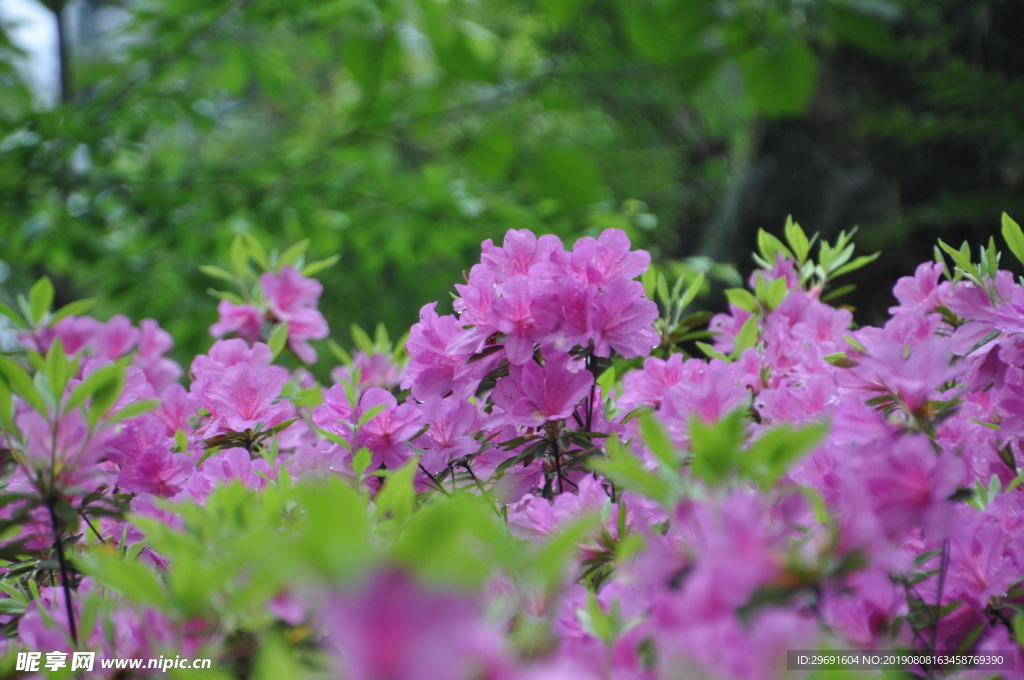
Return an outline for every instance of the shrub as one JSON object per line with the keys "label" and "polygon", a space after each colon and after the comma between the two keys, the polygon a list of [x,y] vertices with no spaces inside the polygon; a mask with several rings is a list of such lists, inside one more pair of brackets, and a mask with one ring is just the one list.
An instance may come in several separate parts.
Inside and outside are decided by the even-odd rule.
{"label": "shrub", "polygon": [[[342,363],[324,388],[303,368],[328,330],[317,307],[322,291],[299,252],[259,254],[245,237],[236,243],[233,270],[207,269],[239,287],[220,302],[215,343],[185,371],[165,356],[172,339],[152,321],[96,321],[79,302],[50,312],[54,288],[43,278],[8,316],[20,329],[18,355],[0,358],[0,424],[7,456],[0,507],[0,623],[8,671],[19,651],[95,651],[101,659],[183,655],[216,661],[203,677],[488,678],[582,678],[777,677],[787,666],[787,649],[900,649],[922,654],[1000,651],[1020,664],[1024,579],[1020,435],[1024,428],[1024,288],[1004,269],[992,242],[974,263],[967,248],[943,250],[894,287],[897,302],[883,327],[855,327],[850,309],[828,305],[836,278],[871,261],[854,255],[851,234],[820,244],[789,221],[784,241],[764,233],[749,289],[728,290],[728,314],[685,314],[705,288],[702,277],[670,285],[619,230],[579,239],[570,250],[556,237],[511,230],[500,247],[487,240],[446,316],[425,305],[403,344],[359,332],[355,354],[327,344]],[[1013,254],[1024,257],[1024,233],[1004,215],[1003,234]],[[955,663],[925,661],[905,670],[928,676],[961,672]]]}

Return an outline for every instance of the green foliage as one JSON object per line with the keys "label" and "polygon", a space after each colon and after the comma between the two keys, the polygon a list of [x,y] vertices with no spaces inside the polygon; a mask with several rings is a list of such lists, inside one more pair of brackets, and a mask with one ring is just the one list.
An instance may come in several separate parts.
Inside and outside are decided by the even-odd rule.
{"label": "green foliage", "polygon": [[[493,2],[338,2],[289,5],[224,1],[198,2],[119,3],[126,40],[105,40],[67,50],[69,90],[52,111],[32,106],[7,50],[0,52],[0,179],[0,248],[15,288],[48,274],[25,302],[27,324],[36,325],[49,302],[95,293],[98,315],[154,316],[178,341],[179,360],[203,349],[214,312],[204,299],[210,277],[227,282],[245,278],[246,259],[270,270],[306,257],[303,274],[321,273],[325,286],[323,310],[335,331],[351,326],[405,328],[423,303],[442,297],[486,237],[497,239],[510,227],[570,236],[610,227],[624,228],[633,240],[657,253],[680,251],[689,240],[677,225],[706,222],[748,142],[755,116],[793,116],[805,110],[817,84],[818,54],[838,42],[865,43],[865,27],[882,34],[875,12],[835,0],[750,6],[734,1],[545,0],[536,6]],[[666,341],[676,342],[694,332],[695,322],[667,309]],[[225,263],[224,268],[194,266],[195,261]],[[725,143],[725,150],[708,155],[704,150]]]}

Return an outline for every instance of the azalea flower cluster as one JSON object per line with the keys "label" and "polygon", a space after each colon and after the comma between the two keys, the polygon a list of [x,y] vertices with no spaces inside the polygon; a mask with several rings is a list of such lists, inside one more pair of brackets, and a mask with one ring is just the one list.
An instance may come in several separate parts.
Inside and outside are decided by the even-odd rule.
{"label": "azalea flower cluster", "polygon": [[[0,651],[98,649],[112,657],[216,654],[228,659],[258,652],[243,643],[256,638],[305,650],[287,657],[296,672],[353,679],[476,678],[669,680],[693,675],[758,680],[782,676],[787,650],[835,648],[1006,652],[1024,677],[1024,483],[1020,435],[1024,430],[1024,291],[990,249],[977,266],[958,250],[953,263],[927,263],[896,283],[890,317],[883,325],[856,327],[851,311],[822,301],[837,265],[826,243],[817,265],[800,227],[787,225],[788,245],[769,240],[748,290],[730,291],[730,309],[710,320],[711,344],[665,350],[658,309],[640,280],[651,260],[618,229],[579,239],[570,249],[554,236],[511,230],[500,247],[488,240],[447,315],[428,303],[410,330],[403,359],[388,347],[363,347],[322,386],[305,368],[286,369],[278,356],[286,344],[302,363],[316,360],[310,342],[328,335],[317,305],[322,287],[290,264],[260,274],[254,303],[221,302],[212,346],[185,371],[166,356],[172,341],[154,322],[33,314],[22,325],[27,369],[12,360],[0,364],[2,445],[16,462],[3,479],[5,543],[0,549]],[[216,557],[200,554],[204,503],[228,526],[242,518],[216,509],[250,495],[268,513],[251,538],[222,535],[210,552],[227,555],[209,577],[224,585],[198,604],[181,604],[201,586],[174,575]],[[300,553],[275,571],[246,556],[258,540]],[[350,493],[291,502],[290,490],[325,479],[341,480]],[[347,536],[344,551],[304,533],[310,525]],[[480,562],[479,579],[437,578],[437,563],[456,574]],[[972,676],[973,671],[917,667],[915,674]],[[467,537],[472,540],[451,564],[437,561]],[[223,613],[237,599],[248,607]]]}

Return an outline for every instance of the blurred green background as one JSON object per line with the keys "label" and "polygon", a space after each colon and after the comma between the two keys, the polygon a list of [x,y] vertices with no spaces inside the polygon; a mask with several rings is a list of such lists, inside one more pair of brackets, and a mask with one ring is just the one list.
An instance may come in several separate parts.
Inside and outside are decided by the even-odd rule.
{"label": "blurred green background", "polygon": [[341,254],[340,264],[318,275],[326,287],[321,306],[339,343],[348,346],[348,324],[385,325],[400,336],[426,301],[443,299],[479,255],[479,243],[516,227],[569,237],[617,226],[663,261],[703,255],[748,271],[757,228],[779,231],[787,214],[826,237],[859,224],[859,251],[883,250],[883,258],[862,272],[858,291],[847,298],[865,323],[885,312],[893,280],[930,256],[934,239],[980,242],[996,232],[1000,211],[1024,218],[1024,1],[794,0],[79,0],[46,0],[46,15],[62,37],[49,99],[13,39],[17,29],[7,15],[0,45],[0,297],[9,298],[45,273],[57,284],[58,303],[96,295],[96,316],[156,317],[176,337],[178,359],[205,350],[216,305],[206,289],[223,285],[199,272],[200,263],[225,264],[234,234],[248,230],[273,249],[311,238],[310,260]]}

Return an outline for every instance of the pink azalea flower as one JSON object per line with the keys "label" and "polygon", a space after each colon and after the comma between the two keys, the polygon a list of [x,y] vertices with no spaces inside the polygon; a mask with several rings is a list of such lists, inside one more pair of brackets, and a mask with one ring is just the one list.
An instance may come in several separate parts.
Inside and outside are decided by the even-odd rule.
{"label": "pink azalea flower", "polygon": [[[448,353],[448,343],[460,332],[459,321],[452,315],[440,316],[435,311],[436,303],[429,303],[420,310],[420,321],[412,326],[405,347],[411,359],[401,385],[403,389],[411,389],[414,398],[423,400],[432,395],[445,396],[456,387],[453,380],[457,364],[461,364],[468,356]],[[458,389],[456,393],[464,398],[470,394],[463,389]]]}
{"label": "pink azalea flower", "polygon": [[183,454],[172,454],[166,447],[158,445],[150,445],[136,459],[122,470],[118,477],[118,485],[125,491],[133,493],[148,493],[156,496],[171,497],[179,493],[194,470],[194,463]]}
{"label": "pink azalea flower", "polygon": [[361,396],[356,416],[360,417],[374,407],[382,406],[383,410],[369,420],[359,429],[357,449],[366,446],[372,454],[371,470],[383,464],[392,469],[399,467],[411,457],[414,451],[409,441],[422,426],[423,416],[415,404],[407,403],[399,405],[392,394],[380,388],[371,388]]}
{"label": "pink azalea flower", "polygon": [[461,458],[478,450],[479,442],[471,436],[477,429],[478,416],[476,407],[467,401],[461,401],[453,397],[443,399],[435,395],[427,399],[421,406],[422,416],[429,426],[426,432],[415,441],[416,446],[424,450],[420,462],[426,470],[432,473],[440,472],[451,460]]}
{"label": "pink azalea flower", "polygon": [[619,229],[605,229],[597,239],[582,236],[574,245],[571,257],[571,266],[577,277],[589,283],[596,283],[603,286],[616,279],[623,280],[632,279],[644,273],[650,265],[650,254],[642,250],[633,250],[628,237],[625,232]]}
{"label": "pink azalea flower", "polygon": [[243,448],[232,448],[221,451],[206,459],[200,468],[201,474],[215,484],[237,481],[248,488],[256,490],[265,488],[268,478],[273,478],[273,472],[265,459],[261,458],[253,460],[251,454]]}
{"label": "pink azalea flower", "polygon": [[108,429],[102,428],[91,432],[85,416],[81,411],[75,410],[65,413],[55,427],[36,411],[26,410],[14,418],[19,431],[27,438],[27,446],[24,452],[30,467],[37,471],[48,471],[44,474],[49,480],[51,465],[55,466],[51,474],[64,486],[96,485],[103,472],[98,466],[106,445],[112,434]]}
{"label": "pink azalea flower", "polygon": [[529,426],[541,425],[545,422],[562,420],[571,416],[577,405],[587,396],[595,380],[588,371],[572,372],[568,366],[570,358],[567,353],[551,352],[546,355],[545,365],[532,362],[519,366],[511,365],[509,375],[499,381],[499,389],[520,395],[511,405],[510,417],[514,422]]}
{"label": "pink azalea flower", "polygon": [[97,356],[113,360],[125,355],[135,348],[140,336],[139,330],[132,326],[131,321],[123,315],[117,315],[99,329],[92,339],[93,350]]}
{"label": "pink azalea flower", "polygon": [[56,323],[52,329],[54,336],[60,338],[66,353],[71,354],[76,353],[90,345],[94,337],[102,329],[102,323],[90,317],[69,316]]}
{"label": "pink azalea flower", "polygon": [[503,284],[501,297],[494,300],[491,311],[492,326],[505,335],[503,342],[507,356],[511,364],[522,365],[533,359],[535,338],[537,334],[531,308],[533,292],[529,278],[524,275],[514,275]]}
{"label": "pink azalea flower", "polygon": [[259,425],[275,425],[283,419],[285,408],[283,404],[274,404],[288,378],[287,370],[276,366],[254,369],[252,365],[242,362],[226,368],[218,381],[210,385],[207,391],[213,416],[220,420],[224,428],[237,432],[254,429]]}
{"label": "pink azalea flower", "polygon": [[317,310],[317,304],[322,291],[322,285],[316,280],[303,277],[297,270],[290,266],[283,266],[278,275],[267,271],[260,278],[260,285],[271,306],[273,313],[277,320],[287,325],[289,346],[301,360],[307,363],[315,363],[317,354],[307,342],[312,339],[321,339],[327,337],[328,327],[323,315]]}
{"label": "pink azalea flower", "polygon": [[506,233],[502,247],[495,247],[490,239],[485,240],[482,245],[481,265],[490,270],[499,281],[503,281],[512,276],[529,274],[533,265],[545,263],[552,253],[564,249],[560,239],[552,235],[543,235],[538,238],[529,229],[510,230]]}
{"label": "pink azalea flower", "polygon": [[260,333],[263,323],[263,316],[259,309],[252,305],[238,305],[226,299],[219,302],[218,307],[219,318],[217,322],[210,327],[209,332],[213,337],[221,337],[233,333],[250,344],[260,340]]}
{"label": "pink azalea flower", "polygon": [[595,298],[595,307],[591,322],[595,356],[608,357],[613,349],[624,357],[631,358],[649,355],[652,348],[658,345],[660,338],[653,325],[658,316],[657,305],[644,295],[643,286],[637,281],[615,279],[606,286],[600,295]]}
{"label": "pink azalea flower", "polygon": [[592,336],[592,316],[595,303],[594,299],[598,292],[597,287],[585,284],[570,277],[562,277],[539,286],[531,310],[538,329],[538,338],[543,347],[558,351],[567,352],[576,346],[587,346]]}
{"label": "pink azalea flower", "polygon": [[491,677],[487,674],[501,666],[503,656],[500,631],[485,622],[477,599],[456,593],[432,591],[416,584],[399,571],[376,572],[369,584],[330,597],[321,615],[328,633],[327,641],[336,652],[339,671],[347,680],[466,680],[477,677]]}
{"label": "pink azalea flower", "polygon": [[324,403],[315,407],[312,412],[312,420],[317,427],[349,440],[355,425],[353,417],[354,413],[352,406],[349,402],[345,386],[337,383],[324,393]]}

